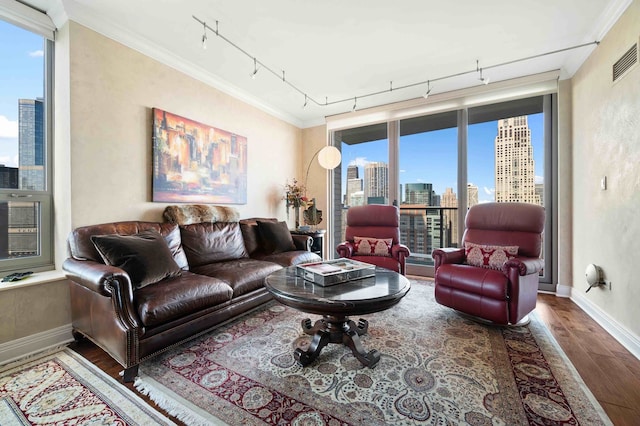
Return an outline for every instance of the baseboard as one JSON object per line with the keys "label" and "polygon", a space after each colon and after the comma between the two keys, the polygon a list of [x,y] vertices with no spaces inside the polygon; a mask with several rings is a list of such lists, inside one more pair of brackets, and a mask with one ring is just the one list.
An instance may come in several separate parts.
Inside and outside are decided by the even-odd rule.
{"label": "baseboard", "polygon": [[28,357],[48,350],[52,348],[65,345],[74,340],[72,334],[72,327],[70,323],[56,328],[21,338],[8,342],[0,344],[0,366],[19,359]]}
{"label": "baseboard", "polygon": [[627,330],[608,314],[596,305],[581,292],[572,292],[571,299],[584,311],[611,335],[637,358],[640,360],[640,338]]}
{"label": "baseboard", "polygon": [[572,287],[567,285],[557,284],[556,289],[556,296],[559,297],[563,297],[570,298],[572,294]]}

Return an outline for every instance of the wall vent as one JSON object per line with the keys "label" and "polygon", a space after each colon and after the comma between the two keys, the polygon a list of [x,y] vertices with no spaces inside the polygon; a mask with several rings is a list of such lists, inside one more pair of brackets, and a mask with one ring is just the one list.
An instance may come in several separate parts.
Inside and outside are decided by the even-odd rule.
{"label": "wall vent", "polygon": [[612,74],[614,82],[621,78],[631,67],[638,63],[638,43],[636,43],[613,65],[613,72]]}

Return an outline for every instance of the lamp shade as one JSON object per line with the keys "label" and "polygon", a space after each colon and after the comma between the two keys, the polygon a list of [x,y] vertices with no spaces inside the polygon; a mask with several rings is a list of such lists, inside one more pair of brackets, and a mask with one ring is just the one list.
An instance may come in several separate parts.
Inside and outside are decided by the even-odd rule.
{"label": "lamp shade", "polygon": [[320,150],[318,154],[318,161],[321,166],[325,169],[331,170],[336,168],[340,164],[341,160],[341,153],[336,147],[332,146],[326,146]]}

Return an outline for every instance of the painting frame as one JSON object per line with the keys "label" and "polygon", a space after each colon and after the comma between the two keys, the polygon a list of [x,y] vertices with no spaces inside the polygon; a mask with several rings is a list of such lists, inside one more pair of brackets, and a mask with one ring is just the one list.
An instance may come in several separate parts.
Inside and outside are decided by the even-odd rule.
{"label": "painting frame", "polygon": [[159,108],[152,108],[153,135],[152,140],[152,202],[163,202],[215,204],[247,204],[247,160],[248,142],[246,137],[186,118]]}

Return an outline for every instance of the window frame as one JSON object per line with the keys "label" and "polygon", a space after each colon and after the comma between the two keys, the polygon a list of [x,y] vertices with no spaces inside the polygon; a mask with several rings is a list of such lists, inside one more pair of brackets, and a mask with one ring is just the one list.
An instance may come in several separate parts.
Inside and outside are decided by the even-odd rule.
{"label": "window frame", "polygon": [[[490,108],[495,104],[524,101],[528,98],[541,97],[543,102],[544,122],[544,131],[545,185],[544,204],[547,211],[545,229],[544,251],[547,258],[544,273],[540,278],[540,290],[554,291],[557,280],[557,254],[554,250],[557,246],[557,158],[553,153],[557,152],[558,109],[557,104],[557,76],[553,73],[526,77],[509,82],[495,83],[494,87],[477,90],[469,89],[442,94],[439,100],[437,95],[429,98],[429,102],[419,101],[408,101],[400,105],[392,105],[385,107],[398,109],[386,109],[382,107],[370,113],[356,114],[347,114],[331,117],[327,120],[327,130],[331,143],[339,149],[339,143],[336,143],[335,132],[369,125],[386,123],[389,129],[389,159],[394,158],[398,155],[392,151],[398,147],[399,132],[390,130],[404,119],[426,115],[433,115],[448,111],[456,111],[458,115],[458,187],[459,211],[466,209],[467,189],[467,130],[470,109],[483,106]],[[335,170],[332,175],[334,192],[331,198],[333,206],[329,220],[334,221],[336,213],[340,206],[340,194],[335,193],[341,186],[341,176]],[[459,229],[464,230],[464,214],[458,214]],[[398,189],[396,184],[390,186],[390,200],[400,194],[392,195],[391,188]],[[399,173],[390,168],[390,180]],[[428,269],[425,275],[429,275]]]}
{"label": "window frame", "polygon": [[44,68],[43,73],[44,144],[45,190],[31,190],[10,188],[4,189],[0,187],[0,202],[26,202],[39,204],[38,243],[39,255],[0,260],[0,272],[4,275],[11,272],[28,270],[37,272],[55,269],[54,254],[54,238],[53,183],[54,107],[54,72],[55,46],[54,35],[55,28],[48,17],[44,14],[16,2],[16,6],[0,8],[0,19],[10,24],[32,32],[43,37],[43,47],[44,51],[43,64]]}

